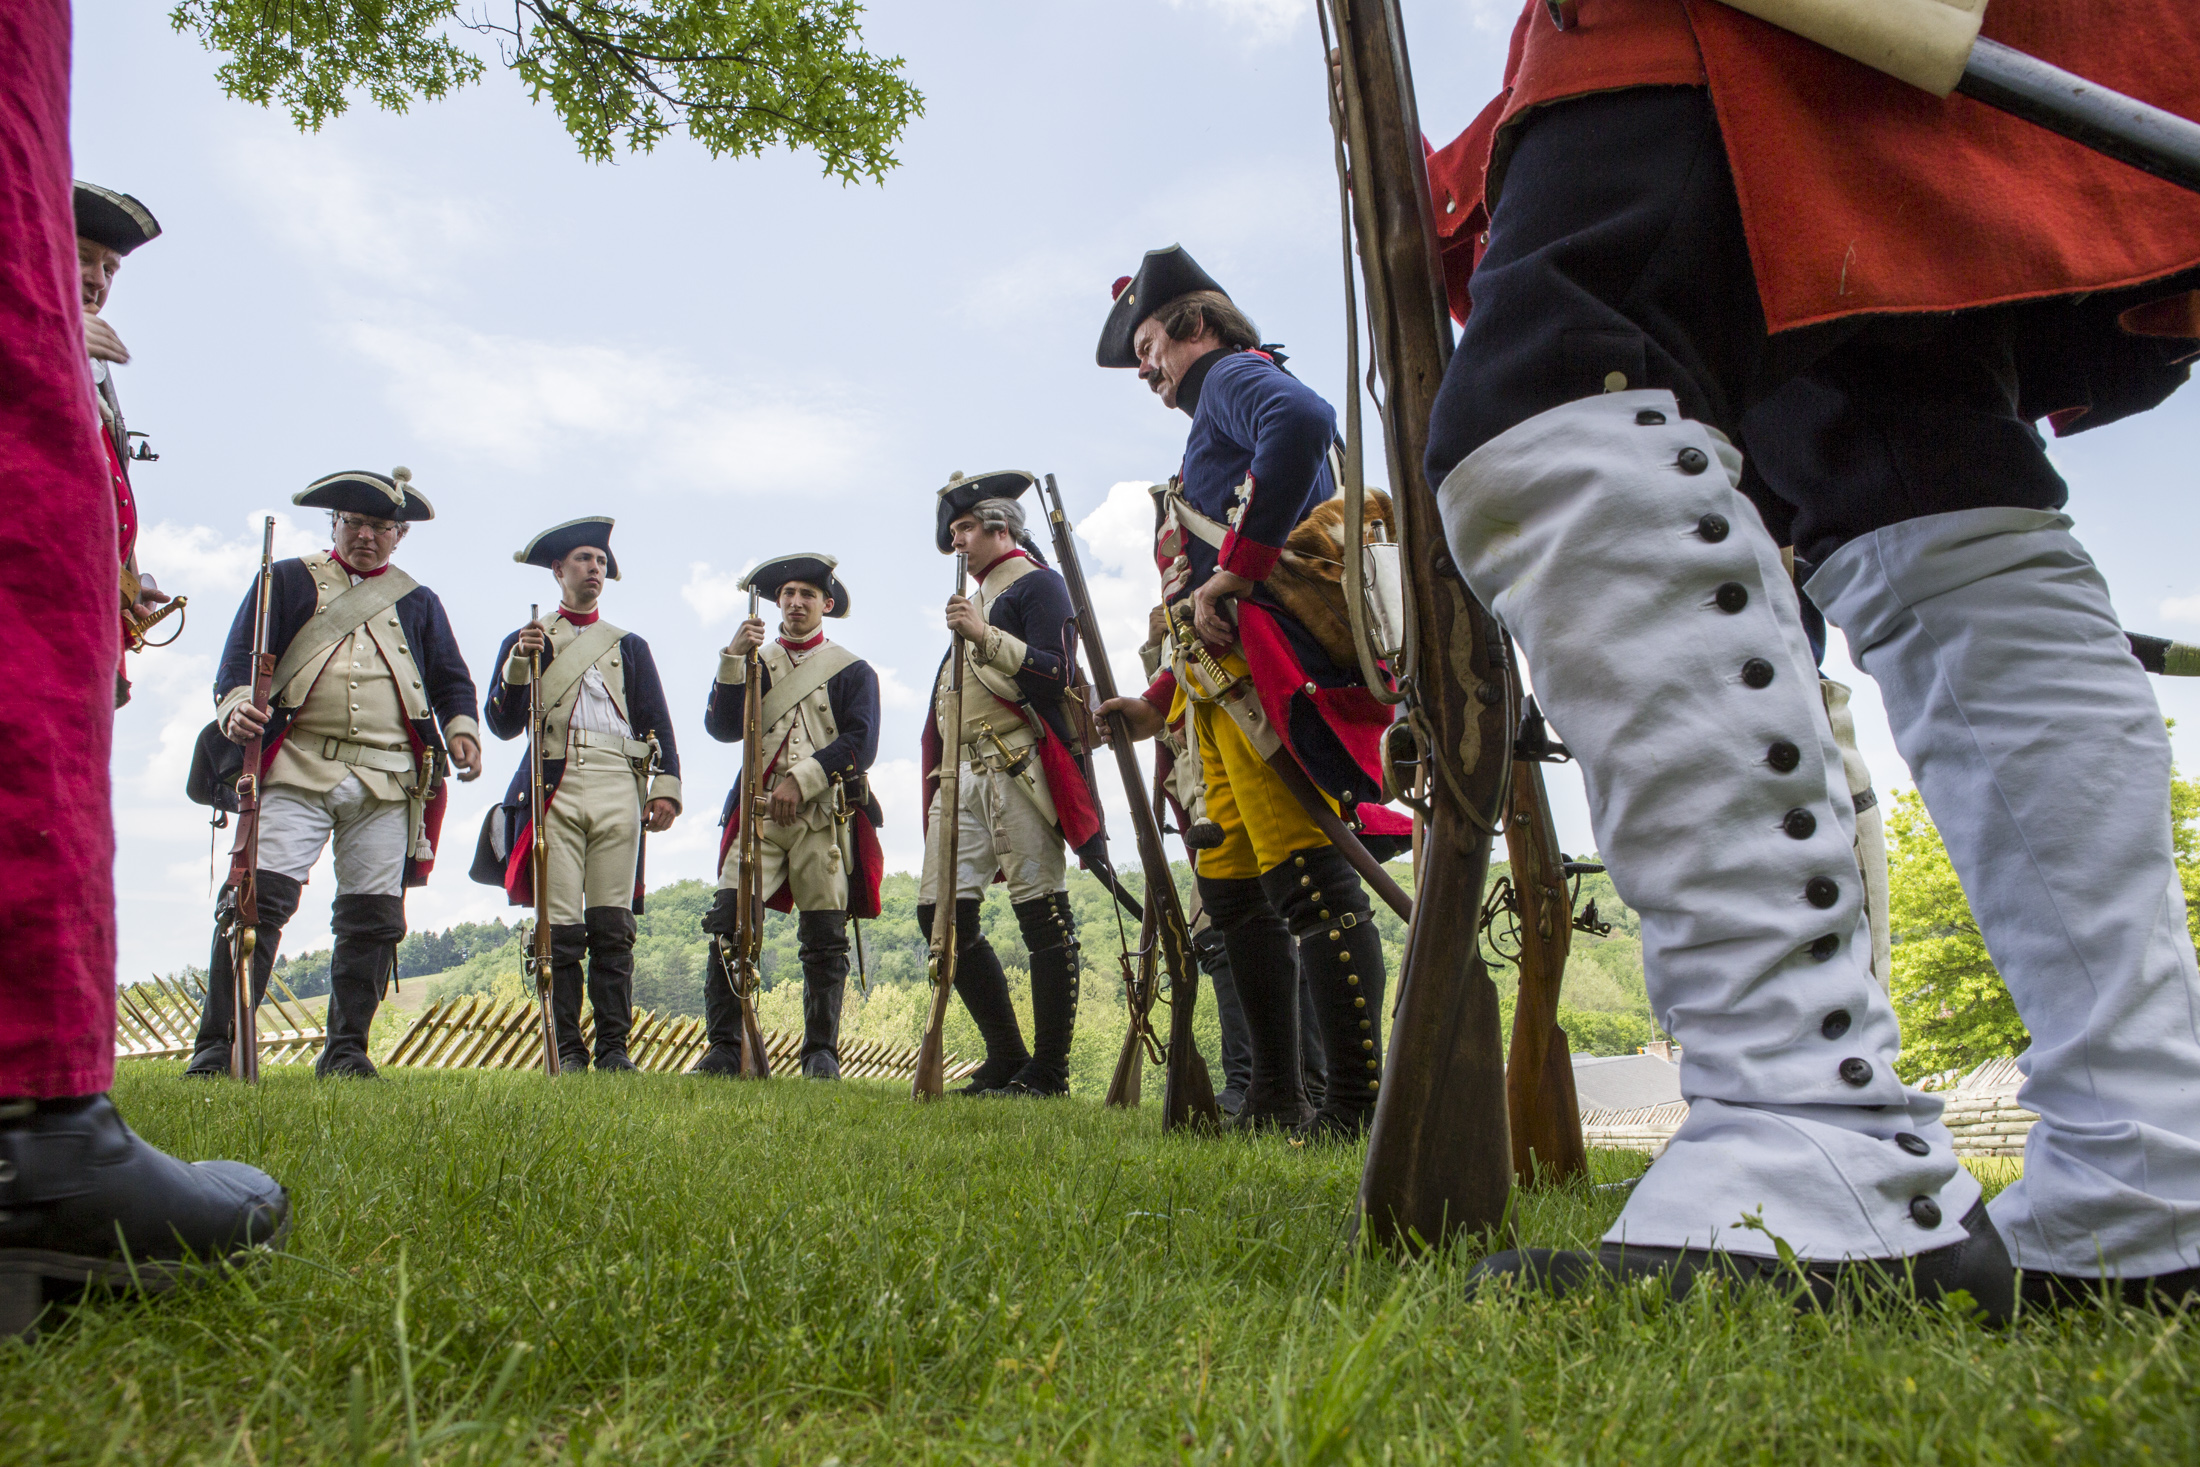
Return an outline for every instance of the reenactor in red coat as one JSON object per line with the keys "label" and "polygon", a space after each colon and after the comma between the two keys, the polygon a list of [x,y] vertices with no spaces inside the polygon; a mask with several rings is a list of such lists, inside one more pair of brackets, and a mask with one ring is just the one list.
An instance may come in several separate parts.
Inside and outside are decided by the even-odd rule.
{"label": "reenactor in red coat", "polygon": [[[2012,1306],[2012,1258],[2037,1302],[2111,1276],[2129,1291],[2192,1292],[2200,1272],[2200,983],[2171,855],[2168,744],[2154,695],[2063,507],[2067,496],[2035,423],[2083,429],[2153,406],[2183,381],[2194,343],[2200,198],[1967,100],[1930,96],[1721,5],[1685,0],[1536,1],[1516,28],[1505,93],[1430,168],[1460,340],[1437,403],[1427,464],[1456,564],[1532,663],[1538,699],[1583,767],[1599,849],[1622,896],[1641,912],[1650,1002],[1682,1049],[1689,1118],[1605,1237],[1605,1270],[1771,1274],[1781,1239],[1823,1280],[1864,1259],[1908,1267],[1925,1294],[1961,1287],[1997,1315]],[[1873,977],[1852,806],[1795,588],[1798,581],[1870,675],[2032,1039],[2022,1103],[2037,1112],[2023,1178],[1986,1207],[1930,1097],[1900,1082],[1897,1019]],[[1988,9],[1987,35],[2140,98],[2193,114],[2200,14],[2166,0],[2101,10],[2043,0]],[[1510,1253],[1484,1266],[1564,1284],[1597,1266],[1588,1256]]]}

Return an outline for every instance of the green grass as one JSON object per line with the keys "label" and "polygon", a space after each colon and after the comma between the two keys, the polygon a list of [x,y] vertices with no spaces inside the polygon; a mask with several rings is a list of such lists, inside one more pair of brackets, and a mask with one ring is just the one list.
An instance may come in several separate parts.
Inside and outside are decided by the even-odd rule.
{"label": "green grass", "polygon": [[[955,1102],[919,1109],[888,1085],[401,1073],[379,1085],[316,1084],[297,1069],[272,1070],[260,1089],[185,1084],[165,1065],[126,1070],[117,1100],[146,1137],[185,1156],[235,1156],[264,1164],[291,1187],[298,1221],[287,1258],[162,1301],[93,1304],[31,1346],[0,1344],[0,1458],[10,1463],[1026,1462],[2192,1462],[2200,1452],[2200,1344],[2184,1319],[2094,1309],[1989,1334],[1948,1311],[1898,1307],[1800,1317],[1764,1291],[1671,1303],[1639,1289],[1563,1302],[1460,1299],[1474,1250],[1407,1267],[1349,1242],[1358,1152],[1235,1139],[1161,1138],[1156,1107],[1121,1115],[1088,1103]],[[1523,1197],[1521,1232],[1542,1242],[1591,1240],[1622,1198],[1584,1187]],[[1599,1181],[1640,1169],[1633,1154],[1599,1153]]]}

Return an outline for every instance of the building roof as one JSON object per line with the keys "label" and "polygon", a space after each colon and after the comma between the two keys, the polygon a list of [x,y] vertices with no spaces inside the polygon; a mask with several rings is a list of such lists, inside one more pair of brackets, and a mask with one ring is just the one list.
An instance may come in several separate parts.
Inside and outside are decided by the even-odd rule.
{"label": "building roof", "polygon": [[1573,1056],[1573,1076],[1579,1109],[1585,1114],[1594,1111],[1631,1111],[1680,1101],[1679,1066],[1651,1053],[1622,1056]]}

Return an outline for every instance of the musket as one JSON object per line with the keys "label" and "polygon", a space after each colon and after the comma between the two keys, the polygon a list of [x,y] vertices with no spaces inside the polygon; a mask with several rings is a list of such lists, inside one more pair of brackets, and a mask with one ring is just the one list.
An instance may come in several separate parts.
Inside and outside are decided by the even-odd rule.
{"label": "musket", "polygon": [[[1170,1031],[1166,1053],[1163,1130],[1221,1125],[1210,1076],[1192,1031],[1198,988],[1188,927],[1163,845],[1158,820],[1140,771],[1132,738],[1120,713],[1106,714],[1107,729],[1124,787],[1133,832],[1145,880],[1145,909],[1154,915],[1155,932],[1169,985]],[[1103,704],[1119,696],[1055,477],[1049,473],[1044,480],[1051,534],[1095,693]]]}
{"label": "musket", "polygon": [[1518,990],[1506,1074],[1507,1107],[1515,1180],[1524,1184],[1549,1184],[1587,1175],[1587,1164],[1567,1033],[1557,1023],[1558,1003],[1574,925],[1572,893],[1546,794],[1540,762],[1516,756],[1505,834],[1519,921]]}
{"label": "musket", "polygon": [[[745,653],[745,686],[743,702],[743,763],[741,777],[741,825],[737,834],[739,878],[736,889],[735,930],[730,944],[714,937],[712,950],[721,974],[739,1001],[742,1028],[742,1051],[739,1076],[752,1079],[768,1078],[771,1068],[754,1002],[761,983],[761,953],[765,905],[761,856],[763,823],[768,816],[769,796],[764,789],[762,657],[759,644]],[[750,585],[748,619],[758,616],[759,590]]]}
{"label": "musket", "polygon": [[[260,788],[265,734],[255,732],[244,744],[242,771],[237,782],[238,810],[230,871],[217,919],[230,945],[233,1014],[231,1075],[247,1083],[256,1083],[260,1077],[252,978],[257,937],[257,878],[260,829]],[[270,648],[274,517],[264,518],[261,566],[255,589],[251,706],[265,715],[269,708],[277,657]]]}
{"label": "musket", "polygon": [[[554,965],[551,933],[548,854],[545,828],[544,749],[546,714],[542,701],[542,662],[540,649],[529,652],[528,730],[529,801],[531,840],[529,860],[535,911],[523,963],[535,989],[541,1029],[543,1068],[548,1077],[560,1075],[560,1064],[553,1004]],[[539,626],[539,604],[530,606],[529,624]]]}
{"label": "musket", "polygon": [[1517,684],[1500,627],[1475,601],[1448,552],[1434,494],[1422,468],[1432,410],[1453,343],[1437,253],[1409,63],[1396,0],[1322,0],[1322,14],[1335,22],[1354,222],[1381,396],[1385,449],[1403,549],[1408,650],[1396,672],[1406,695],[1406,717],[1385,745],[1391,764],[1414,767],[1423,827],[1415,908],[1401,971],[1389,1054],[1360,1185],[1359,1215],[1377,1239],[1398,1246],[1437,1247],[1458,1232],[1493,1229],[1504,1219],[1512,1179],[1498,998],[1480,953],[1478,925],[1496,820],[1505,807],[1518,705]]}
{"label": "musket", "polygon": [[[2189,190],[2200,191],[2200,124],[2117,92],[1980,35],[1987,0],[1725,0],[1728,5],[1941,98],[1957,92]],[[1546,0],[1554,23],[1564,30],[1571,25],[1575,0]],[[2098,24],[2119,23],[2110,9]]]}
{"label": "musket", "polygon": [[[1141,920],[1137,949],[1121,954],[1128,1027],[1104,1102],[1113,1107],[1136,1108],[1141,1100],[1143,1070],[1147,1063],[1164,1063],[1166,1058],[1152,1028],[1151,1012],[1158,996],[1156,926],[1158,905],[1149,903]],[[1150,798],[1156,811],[1161,810],[1164,784],[1158,759]]]}
{"label": "musket", "polygon": [[[959,851],[959,805],[965,652],[960,634],[951,630],[949,689],[950,717],[944,733],[939,773],[940,821],[935,907],[928,956],[928,977],[933,986],[927,1024],[921,1043],[912,1086],[913,1098],[921,1102],[944,1095],[944,1024],[959,955],[955,917]],[[968,560],[964,552],[955,553],[955,596],[966,595]],[[938,718],[936,705],[926,716]]]}

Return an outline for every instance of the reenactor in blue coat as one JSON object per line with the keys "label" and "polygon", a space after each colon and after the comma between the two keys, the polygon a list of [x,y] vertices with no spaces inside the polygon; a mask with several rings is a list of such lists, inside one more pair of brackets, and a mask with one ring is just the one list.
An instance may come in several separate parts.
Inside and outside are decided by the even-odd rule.
{"label": "reenactor in blue coat", "polygon": [[[1146,254],[1135,277],[1121,279],[1096,352],[1100,366],[1133,369],[1163,404],[1191,418],[1181,472],[1159,499],[1156,550],[1164,597],[1180,623],[1187,604],[1195,632],[1172,634],[1172,662],[1142,695],[1111,704],[1138,738],[1187,718],[1199,752],[1207,814],[1221,837],[1198,855],[1199,897],[1224,943],[1253,1044],[1253,1073],[1237,1121],[1246,1127],[1301,1127],[1309,1137],[1353,1138],[1371,1123],[1381,1076],[1385,959],[1361,876],[1267,760],[1284,750],[1378,858],[1403,849],[1411,822],[1382,803],[1378,745],[1392,714],[1366,691],[1352,647],[1324,639],[1321,628],[1342,621],[1287,572],[1297,533],[1336,493],[1328,456],[1337,436],[1331,406],[1284,369],[1279,349],[1262,345],[1252,322],[1184,250],[1174,246]],[[1319,1111],[1311,1111],[1301,1073],[1298,995],[1303,975],[1314,1001],[1328,1074]],[[1228,682],[1216,688],[1186,643],[1197,639]]]}
{"label": "reenactor in blue coat", "polygon": [[[966,477],[956,473],[937,496],[936,547],[967,555],[971,595],[950,597],[945,618],[965,659],[961,728],[950,727],[949,659],[943,656],[922,738],[927,840],[918,909],[919,925],[927,935],[944,887],[955,904],[959,954],[954,984],[983,1036],[988,1054],[963,1094],[1065,1096],[1080,981],[1079,944],[1067,894],[1066,847],[1094,869],[1108,870],[1098,803],[1064,700],[1074,673],[1074,632],[1067,586],[1044,562],[1027,533],[1020,497],[1036,480],[1021,470]],[[985,890],[996,879],[1004,881],[1029,955],[1034,1029],[1032,1049],[1026,1052],[1001,965],[978,924]],[[940,810],[939,774],[948,757],[961,760],[958,812]],[[943,881],[939,868],[943,816],[960,820],[956,871]]]}
{"label": "reenactor in blue coat", "polygon": [[506,741],[528,734],[530,658],[540,657],[545,829],[530,826],[529,762],[522,760],[503,801],[485,820],[472,877],[505,888],[515,905],[533,905],[531,847],[538,838],[546,843],[553,1010],[562,1072],[580,1072],[592,1059],[579,1025],[585,958],[587,994],[595,1021],[593,1063],[599,1071],[633,1071],[626,1045],[632,1022],[633,954],[644,891],[643,833],[668,830],[681,809],[679,762],[669,710],[651,652],[644,639],[605,620],[598,607],[607,580],[620,578],[611,548],[612,518],[586,517],[545,530],[513,559],[550,570],[561,592],[557,611],[505,637],[485,709],[490,731]]}
{"label": "reenactor in blue coat", "polygon": [[[760,841],[761,886],[768,908],[796,911],[804,987],[803,1073],[815,1079],[839,1079],[838,1034],[849,962],[848,917],[876,917],[883,864],[876,834],[882,816],[866,776],[876,756],[880,710],[879,681],[871,666],[825,636],[822,620],[847,616],[851,600],[831,556],[797,553],[758,565],[741,583],[778,604],[780,633],[767,641],[763,618],[746,618],[723,653],[706,706],[706,730],[721,743],[742,741],[747,707],[747,656],[755,651],[760,663],[764,760],[760,785],[771,789]],[[710,1046],[693,1072],[726,1075],[739,1074],[741,1021],[738,1000],[716,967],[704,985]],[[744,793],[737,783],[724,805],[720,888],[703,923],[706,933],[733,937]]]}
{"label": "reenactor in blue coat", "polygon": [[[248,590],[229,634],[215,683],[216,727],[234,744],[262,734],[257,933],[251,991],[256,1005],[265,989],[282,930],[319,855],[333,840],[335,888],[327,1041],[315,1069],[322,1076],[373,1077],[367,1036],[406,931],[403,892],[428,880],[447,800],[442,774],[453,763],[464,781],[481,774],[475,688],[440,600],[390,561],[411,523],[433,518],[434,510],[401,466],[387,476],[360,470],[329,475],[293,497],[294,504],[330,512],[333,548],[273,564],[268,649],[278,658],[267,711],[252,706],[255,592]],[[217,937],[196,1049],[186,1072],[201,1077],[228,1073],[232,1020],[229,942]]]}

